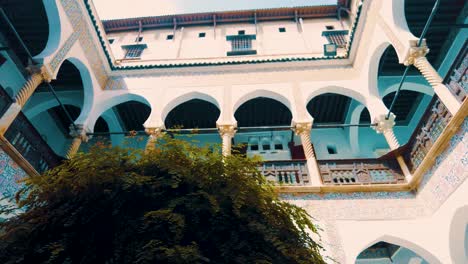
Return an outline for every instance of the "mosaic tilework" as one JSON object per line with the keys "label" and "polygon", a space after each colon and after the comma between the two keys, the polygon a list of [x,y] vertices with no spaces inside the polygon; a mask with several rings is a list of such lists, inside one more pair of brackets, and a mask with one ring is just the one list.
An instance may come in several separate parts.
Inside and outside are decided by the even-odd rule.
{"label": "mosaic tilework", "polygon": [[64,59],[74,44],[78,39],[79,35],[79,33],[75,31],[70,36],[64,44],[60,49],[54,56],[50,63],[50,67],[54,73],[57,69],[57,68]]}
{"label": "mosaic tilework", "polygon": [[[108,79],[105,67],[104,62],[101,57],[93,40],[92,34],[86,23],[84,13],[85,11],[82,10],[77,0],[60,0],[61,3],[66,13],[69,18],[72,25],[75,33],[78,33],[78,40],[82,47],[97,80],[100,86],[104,88]],[[66,48],[65,45],[61,48]]]}
{"label": "mosaic tilework", "polygon": [[440,207],[442,204],[468,176],[468,118],[466,118],[458,133],[453,136],[448,147],[441,155],[436,158],[435,165],[425,174],[420,186],[420,190],[418,196],[419,199],[425,200],[427,205],[431,211],[433,211]]}
{"label": "mosaic tilework", "polygon": [[126,90],[127,88],[127,86],[123,78],[119,77],[110,77],[107,82],[105,89],[106,90]]}
{"label": "mosaic tilework", "polygon": [[1,148],[0,151],[0,196],[6,197],[10,197],[14,195],[18,190],[20,186],[17,181],[23,178],[27,175],[18,164],[11,159]]}

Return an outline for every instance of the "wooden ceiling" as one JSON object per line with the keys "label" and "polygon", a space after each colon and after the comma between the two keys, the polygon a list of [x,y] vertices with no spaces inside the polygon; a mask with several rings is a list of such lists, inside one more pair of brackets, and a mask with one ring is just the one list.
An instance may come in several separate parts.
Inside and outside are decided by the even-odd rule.
{"label": "wooden ceiling", "polygon": [[246,127],[269,126],[290,126],[292,119],[292,115],[290,111],[286,106],[279,102],[275,100],[268,98],[263,97],[259,97],[248,101],[241,105],[237,110],[234,115],[239,127]]}
{"label": "wooden ceiling", "polygon": [[[397,125],[406,125],[410,122],[413,115],[422,99],[424,95],[418,92],[406,90],[401,90],[397,99],[393,107],[392,111],[396,116],[396,121]],[[369,111],[366,108],[361,114],[360,119],[360,123],[371,123]],[[384,103],[387,108],[390,108],[391,103],[396,92],[392,92],[387,95],[383,98]]]}
{"label": "wooden ceiling", "polygon": [[182,128],[216,128],[216,121],[219,117],[221,111],[214,105],[206,101],[198,99],[193,99],[191,100],[179,105],[170,111],[166,118],[165,123],[166,128],[175,128],[173,127]]}
{"label": "wooden ceiling", "polygon": [[[425,37],[430,51],[426,58],[433,64],[435,68],[439,67],[454,37],[463,26],[463,20],[466,16],[467,8],[465,7],[467,0],[441,0],[439,7],[427,33]],[[405,0],[405,15],[410,30],[415,36],[419,37],[430,14],[436,0]],[[379,70],[379,75],[402,75],[405,67],[401,64],[399,64],[396,52],[393,47],[389,47],[385,52],[380,61]],[[410,74],[415,75],[419,75],[418,71],[412,67]]]}
{"label": "wooden ceiling", "polygon": [[[49,35],[49,27],[48,20],[44,6],[41,0],[0,0],[0,6],[4,11],[14,26],[33,56],[37,55],[45,49]],[[14,52],[23,64],[25,67],[28,60],[26,53],[14,35],[13,31],[9,30],[6,25],[6,21],[0,18],[0,32],[6,36],[8,41],[8,45]]]}
{"label": "wooden ceiling", "polygon": [[314,119],[314,123],[319,124],[344,124],[345,120],[351,100],[350,98],[342,95],[332,93],[328,93],[316,97],[309,101],[307,105],[307,109],[309,113]]}

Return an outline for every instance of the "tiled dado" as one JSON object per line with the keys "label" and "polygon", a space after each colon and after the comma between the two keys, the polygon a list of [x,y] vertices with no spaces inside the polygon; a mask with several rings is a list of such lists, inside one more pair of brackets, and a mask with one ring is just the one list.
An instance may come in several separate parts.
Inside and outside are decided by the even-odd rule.
{"label": "tiled dado", "polygon": [[17,181],[23,179],[27,175],[19,165],[10,158],[8,154],[6,154],[0,147],[0,197],[11,197],[19,190],[20,186]]}

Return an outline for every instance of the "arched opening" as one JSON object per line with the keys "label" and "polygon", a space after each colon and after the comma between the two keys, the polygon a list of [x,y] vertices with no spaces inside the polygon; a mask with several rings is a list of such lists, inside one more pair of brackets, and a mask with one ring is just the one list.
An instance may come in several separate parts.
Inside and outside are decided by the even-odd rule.
{"label": "arched opening", "polygon": [[450,255],[453,263],[468,263],[468,206],[462,206],[456,210],[451,221],[449,231],[449,240]]}
{"label": "arched opening", "polygon": [[[80,71],[71,61],[65,61],[61,66],[58,72],[57,77],[51,84],[55,89],[58,101],[45,84],[41,84],[35,91],[21,112],[10,126],[5,135],[8,140],[38,172],[42,172],[47,169],[57,165],[65,154],[71,142],[69,134],[69,128],[71,123],[75,121],[80,114],[83,106],[84,93],[82,76]],[[68,112],[68,116],[61,105],[61,103]],[[15,94],[19,91],[14,91]]]}
{"label": "arched opening", "polygon": [[[33,56],[40,54],[46,48],[49,38],[49,22],[46,10],[42,1],[20,0],[11,1],[9,0],[0,0],[0,5],[13,25],[27,47]],[[13,31],[6,27],[7,23],[1,17],[2,30],[6,37],[9,43],[9,47],[11,47],[20,60],[23,66],[26,66],[29,58],[25,50],[24,50],[15,36]]]}
{"label": "arched opening", "polygon": [[[396,99],[391,112],[396,115],[394,131],[396,137],[401,145],[403,145],[407,143],[427,109],[432,99],[432,96],[416,91],[406,90],[400,90],[398,97]],[[395,92],[391,92],[383,97],[383,101],[386,107],[389,108],[395,96]]]}
{"label": "arched opening", "polygon": [[242,104],[236,111],[234,115],[239,127],[248,127],[271,126],[290,126],[292,119],[292,114],[288,107],[280,102],[273,99],[268,98],[264,97],[259,97],[250,100]]}
{"label": "arched opening", "polygon": [[165,120],[165,124],[166,128],[171,128],[175,127],[184,128],[216,128],[216,121],[220,115],[220,111],[217,106],[209,102],[199,99],[192,99],[181,104],[172,109],[168,114]]}
{"label": "arched opening", "polygon": [[176,106],[168,113],[164,121],[166,129],[182,129],[179,131],[171,131],[172,134],[181,139],[190,141],[198,145],[217,144],[221,144],[221,139],[216,129],[216,122],[220,114],[220,111],[216,105],[210,102],[200,99],[191,99]]}
{"label": "arched opening", "polygon": [[299,141],[294,137],[290,128],[292,120],[292,113],[286,105],[279,101],[269,98],[260,96],[246,101],[239,106],[235,111],[234,116],[237,121],[239,129],[235,136],[234,141],[236,145],[236,151],[250,156],[259,155],[265,160],[286,161],[293,159],[304,159],[302,148]]}
{"label": "arched opening", "polygon": [[101,113],[94,124],[93,129],[94,136],[86,144],[82,144],[81,150],[86,152],[89,148],[97,143],[111,144],[114,146],[124,146],[134,148],[144,148],[147,135],[143,132],[145,129],[143,125],[148,118],[151,112],[150,106],[142,102],[134,100],[127,101],[121,102],[111,106],[106,110]]}
{"label": "arched opening", "polygon": [[[70,134],[70,126],[79,116],[83,107],[85,91],[84,90],[82,76],[79,69],[70,61],[65,60],[58,71],[57,78],[50,83],[55,91],[58,98],[58,101],[45,83],[42,83],[28,101],[23,111],[29,120],[45,141],[53,150],[57,154],[64,157],[71,142]],[[60,103],[64,105],[67,112],[61,107]]]}
{"label": "arched opening", "polygon": [[355,262],[357,264],[377,263],[382,264],[390,264],[394,263],[405,264],[429,264],[429,262],[419,255],[410,249],[405,247],[390,243],[381,241],[372,245],[361,252],[358,256]]}
{"label": "arched opening", "polygon": [[[370,126],[370,117],[369,112],[365,106],[359,101],[355,99],[341,94],[333,93],[324,93],[313,98],[308,102],[307,107],[308,112],[314,119],[314,125],[312,133],[312,140],[318,160],[348,159],[363,158],[374,158],[378,156],[375,151],[378,151],[385,142]],[[353,125],[363,125],[368,124],[368,126],[359,127],[357,126],[346,126],[350,124]],[[361,140],[364,138],[373,140]]]}

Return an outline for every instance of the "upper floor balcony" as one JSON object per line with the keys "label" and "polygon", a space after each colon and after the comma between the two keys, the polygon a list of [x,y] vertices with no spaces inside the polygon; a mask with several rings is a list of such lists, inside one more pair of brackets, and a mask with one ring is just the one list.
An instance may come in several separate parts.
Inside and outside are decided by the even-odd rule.
{"label": "upper floor balcony", "polygon": [[347,56],[352,39],[353,29],[358,19],[359,7],[353,9],[353,13],[346,8],[339,12],[337,5],[291,8],[265,9],[258,10],[217,12],[108,20],[101,21],[106,33],[102,36],[106,41],[106,45],[109,49],[118,66],[153,65],[184,65],[196,63],[224,63],[256,60],[260,61],[267,60],[307,59],[342,58]]}
{"label": "upper floor balcony", "polygon": [[[388,185],[402,186],[408,183],[404,170],[398,160],[399,155],[403,157],[411,175],[415,175],[420,167],[427,163],[428,157],[433,155],[450,134],[455,123],[463,119],[463,112],[466,107],[466,86],[467,50],[465,47],[455,60],[445,81],[455,96],[465,103],[454,122],[453,116],[436,96],[427,98],[408,94],[397,102],[394,109],[400,116],[394,129],[397,138],[401,139],[401,148],[390,150],[383,136],[375,132],[367,112],[353,99],[334,94],[324,94],[310,101],[307,108],[310,114],[316,117],[309,133],[313,157],[307,155],[304,139],[292,123],[292,115],[288,108],[280,102],[263,97],[259,97],[246,101],[237,108],[234,116],[238,123],[231,140],[233,153],[251,156],[260,156],[264,162],[258,167],[266,178],[282,186],[311,186],[314,177],[319,179],[323,189],[327,191],[327,186],[357,186]],[[40,89],[25,109],[25,113],[20,113],[5,133],[3,147],[10,149],[9,153],[18,156],[38,172],[42,172],[59,164],[71,141],[67,128],[70,124],[66,117],[50,110],[58,107],[57,103],[44,114],[34,113],[38,102],[44,100]],[[81,150],[85,151],[90,146],[104,139],[114,145],[124,144],[136,148],[145,148],[148,139],[142,125],[150,113],[150,108],[142,103],[134,101],[117,105],[105,112],[97,121],[90,141],[81,145]],[[198,99],[192,99],[176,106],[167,113],[165,123],[166,132],[175,137],[201,145],[222,145],[223,141],[216,126],[220,111],[214,104]],[[70,62],[63,66],[66,72],[59,74],[59,78],[66,78],[69,85],[80,75]],[[1,88],[0,113],[4,114],[12,103],[10,95]],[[356,108],[361,110],[354,127],[346,124],[354,114]],[[79,109],[73,110],[73,106],[66,103],[65,107],[75,119],[78,115]],[[50,136],[50,126],[59,127],[62,135]],[[54,84],[61,88],[62,83],[58,79]],[[383,99],[387,104],[392,100]]]}
{"label": "upper floor balcony", "polygon": [[[301,189],[307,191],[359,190],[348,187],[377,186],[389,191],[408,187],[411,178],[421,174],[422,168],[427,168],[431,156],[438,151],[457,126],[466,108],[466,46],[454,62],[444,83],[456,99],[465,104],[458,113],[450,112],[445,105],[430,93],[422,93],[412,86],[402,90],[392,110],[397,116],[393,132],[401,147],[375,132],[377,124],[361,100],[336,93],[320,93],[295,104],[303,107],[314,120],[307,131],[299,131],[292,114],[291,99],[267,97],[256,89],[238,100],[231,113],[237,123],[233,132],[229,137],[220,136],[221,127],[216,128],[223,106],[209,96],[193,92],[188,97],[163,106],[159,109],[164,125],[159,127],[175,137],[191,141],[196,144],[223,145],[232,145],[233,152],[250,156],[260,155],[264,162],[258,167],[267,178],[280,184],[279,188],[321,186],[315,189]],[[20,156],[39,173],[58,164],[61,156],[65,156],[72,141],[68,128],[82,114],[85,103],[86,71],[82,64],[72,58],[61,64],[57,77],[51,84],[56,88],[59,101],[64,103],[66,114],[44,84],[40,86],[6,132],[3,146]],[[144,148],[148,140],[143,125],[149,117],[152,110],[147,100],[120,101],[103,110],[90,126],[89,136],[94,137],[88,142],[81,145],[83,152],[103,135],[114,145],[126,144],[138,148]],[[273,34],[284,34],[291,31],[289,26],[281,27],[282,19],[258,23],[235,23],[239,28],[232,28],[232,24],[216,24],[212,38],[227,44],[220,54],[224,57],[262,56],[261,44]],[[124,63],[143,60],[143,54],[152,47],[142,32],[148,32],[159,38],[164,27],[142,29],[139,23],[136,37],[134,28],[122,30],[134,40],[126,42],[126,37],[114,41],[125,53]],[[379,76],[378,91],[385,106],[389,108],[395,93],[395,81],[400,76]],[[349,37],[337,36],[334,28],[326,27],[316,32],[326,43],[334,42],[338,48],[344,48]],[[207,31],[200,32],[194,27],[186,25],[184,29],[177,27],[171,30],[196,33],[195,37],[201,41],[207,37]],[[290,21],[294,34],[302,34],[308,19]],[[351,30],[351,22],[332,20],[345,30]],[[3,112],[10,107],[12,100],[5,95],[2,99]],[[19,87],[3,86],[12,96],[18,93]],[[175,44],[177,33],[163,40]],[[188,43],[182,38],[177,49],[182,52],[181,44]],[[0,65],[0,74],[8,71]],[[156,44],[155,50],[165,50]],[[272,26],[272,31],[265,30],[268,25]],[[10,80],[1,80],[2,85]],[[173,128],[182,125],[182,130]],[[296,39],[292,43],[302,43]],[[387,60],[385,54],[381,61]],[[323,22],[328,18],[319,18]]]}

